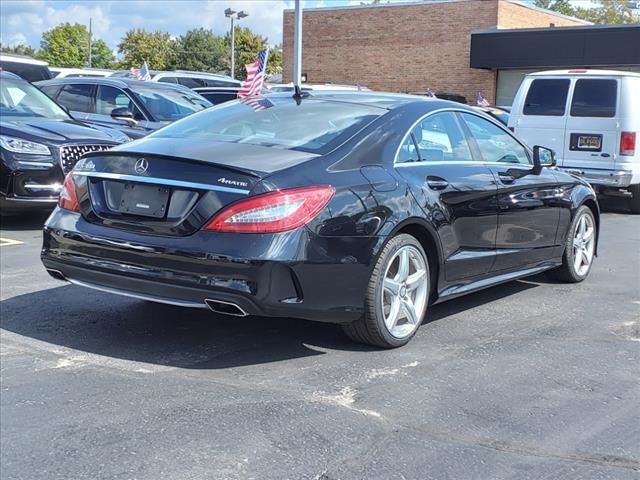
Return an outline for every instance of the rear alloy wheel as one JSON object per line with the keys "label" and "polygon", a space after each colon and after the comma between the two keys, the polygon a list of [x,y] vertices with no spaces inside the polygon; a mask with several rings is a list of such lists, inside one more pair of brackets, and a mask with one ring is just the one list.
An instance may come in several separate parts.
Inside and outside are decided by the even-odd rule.
{"label": "rear alloy wheel", "polygon": [[595,219],[592,212],[588,207],[583,205],[578,210],[572,222],[567,236],[562,266],[555,270],[550,271],[549,275],[553,278],[564,282],[575,283],[583,281],[588,275],[591,269],[595,255],[595,250],[597,238],[597,232]]}
{"label": "rear alloy wheel", "polygon": [[344,327],[345,333],[352,339],[358,342],[388,348],[392,348],[404,345],[413,337],[422,321],[427,307],[430,290],[430,274],[428,261],[422,246],[413,236],[402,234],[391,239],[384,248],[374,268],[367,291],[365,315],[360,319]]}

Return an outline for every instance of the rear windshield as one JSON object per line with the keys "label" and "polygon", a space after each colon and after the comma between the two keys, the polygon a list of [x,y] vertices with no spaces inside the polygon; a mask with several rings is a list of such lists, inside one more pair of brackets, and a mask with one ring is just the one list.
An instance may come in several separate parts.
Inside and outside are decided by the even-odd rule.
{"label": "rear windshield", "polygon": [[525,102],[523,110],[523,115],[556,116],[564,116],[566,103],[570,83],[570,79],[536,79],[531,84]]}
{"label": "rear windshield", "polygon": [[571,116],[576,117],[614,117],[616,113],[617,93],[617,81],[614,79],[579,79],[576,83],[571,108]]}
{"label": "rear windshield", "polygon": [[304,151],[323,154],[334,149],[378,117],[387,112],[383,109],[364,105],[314,99],[303,99],[299,106],[291,97],[281,98],[258,97],[247,102],[234,101],[226,103],[180,121],[156,132],[151,136],[167,138],[188,138],[221,142],[251,144]]}

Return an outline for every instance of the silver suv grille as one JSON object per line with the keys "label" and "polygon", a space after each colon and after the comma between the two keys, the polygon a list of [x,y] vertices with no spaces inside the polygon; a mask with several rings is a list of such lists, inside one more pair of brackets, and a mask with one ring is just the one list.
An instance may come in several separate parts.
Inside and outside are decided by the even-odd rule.
{"label": "silver suv grille", "polygon": [[75,145],[65,145],[60,147],[60,163],[64,173],[66,174],[71,170],[84,154],[91,152],[103,151],[116,146],[111,144],[77,144]]}

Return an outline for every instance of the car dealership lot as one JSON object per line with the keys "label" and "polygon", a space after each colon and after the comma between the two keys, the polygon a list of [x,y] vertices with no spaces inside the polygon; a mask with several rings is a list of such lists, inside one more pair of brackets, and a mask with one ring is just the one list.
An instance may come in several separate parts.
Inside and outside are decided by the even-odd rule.
{"label": "car dealership lot", "polygon": [[1,479],[122,479],[389,479],[462,478],[495,479],[585,478],[636,479],[640,470],[640,383],[640,216],[625,215],[623,202],[611,200],[605,205],[599,257],[589,278],[580,285],[553,284],[541,276],[500,286],[431,308],[427,320],[409,346],[386,352],[349,343],[338,327],[288,319],[226,318],[202,311],[184,310],[87,290],[51,279],[39,263],[42,215],[3,221],[0,238],[15,242],[1,247]]}

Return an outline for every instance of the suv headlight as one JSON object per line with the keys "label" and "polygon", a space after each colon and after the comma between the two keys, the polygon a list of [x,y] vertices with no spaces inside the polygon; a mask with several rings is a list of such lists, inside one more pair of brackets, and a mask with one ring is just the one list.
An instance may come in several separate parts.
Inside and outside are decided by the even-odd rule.
{"label": "suv headlight", "polygon": [[39,155],[51,155],[51,152],[48,146],[38,143],[15,137],[0,135],[0,145],[7,150],[16,153]]}

